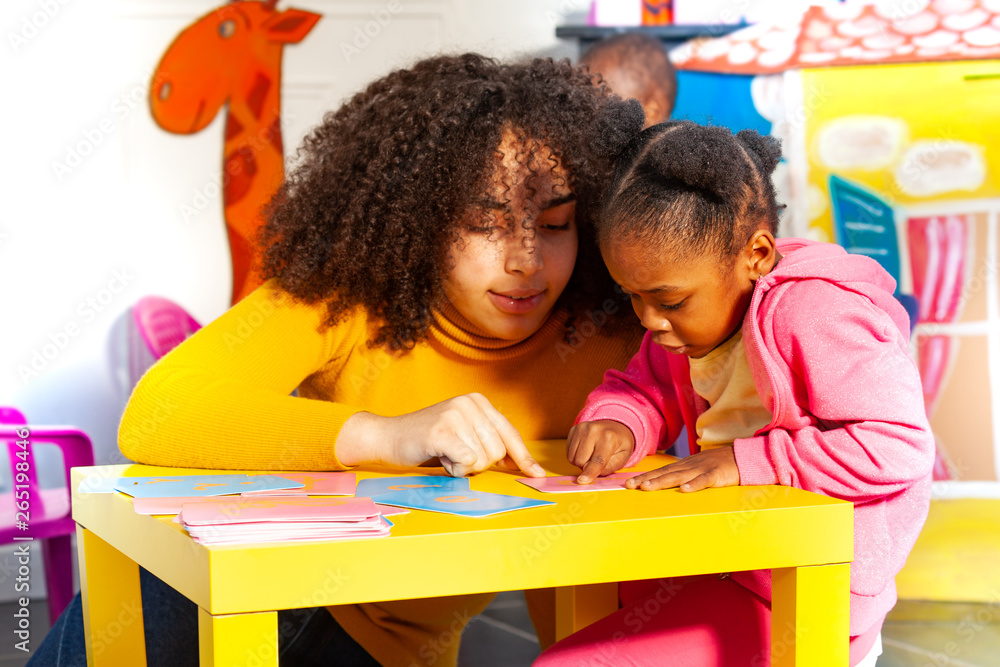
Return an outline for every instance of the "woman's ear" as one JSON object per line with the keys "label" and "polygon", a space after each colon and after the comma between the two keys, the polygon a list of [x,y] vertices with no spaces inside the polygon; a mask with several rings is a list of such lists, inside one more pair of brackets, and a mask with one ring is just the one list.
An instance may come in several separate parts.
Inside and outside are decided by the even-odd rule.
{"label": "woman's ear", "polygon": [[773,268],[780,257],[776,248],[776,242],[772,233],[768,230],[758,229],[752,235],[745,248],[746,252],[747,264],[750,280],[755,281],[762,276],[767,275]]}

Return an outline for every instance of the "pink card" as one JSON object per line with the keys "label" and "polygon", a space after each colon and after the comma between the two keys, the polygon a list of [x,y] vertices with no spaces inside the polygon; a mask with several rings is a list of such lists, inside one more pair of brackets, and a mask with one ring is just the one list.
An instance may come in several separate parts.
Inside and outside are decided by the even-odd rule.
{"label": "pink card", "polygon": [[642,473],[638,472],[619,472],[603,477],[599,477],[589,484],[577,484],[577,476],[568,476],[537,478],[518,478],[518,481],[541,492],[548,493],[566,493],[611,490],[622,490],[626,488],[624,484],[627,479]]}
{"label": "pink card", "polygon": [[199,501],[184,503],[180,515],[184,525],[196,525],[242,523],[266,521],[275,522],[300,521],[359,521],[380,514],[370,498],[305,498],[283,497],[249,498],[242,497],[228,502],[203,503]]}
{"label": "pink card", "polygon": [[133,498],[134,511],[139,514],[146,515],[166,515],[180,513],[183,503],[202,502],[211,503],[232,502],[241,496],[226,496],[204,497],[200,496],[178,497],[137,497]]}
{"label": "pink card", "polygon": [[410,513],[410,510],[406,508],[386,505],[376,503],[375,505],[383,517],[384,516],[389,516]]}
{"label": "pink card", "polygon": [[242,496],[299,496],[303,495],[318,496],[327,496],[354,495],[356,487],[356,474],[345,472],[307,472],[303,473],[281,473],[277,476],[293,481],[301,483],[303,487],[292,489],[281,489],[244,492]]}

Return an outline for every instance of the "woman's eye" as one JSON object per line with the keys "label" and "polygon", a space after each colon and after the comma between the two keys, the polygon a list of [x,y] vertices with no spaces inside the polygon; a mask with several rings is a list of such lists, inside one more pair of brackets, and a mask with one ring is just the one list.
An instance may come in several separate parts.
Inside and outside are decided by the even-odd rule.
{"label": "woman's eye", "polygon": [[683,300],[675,304],[660,304],[659,306],[661,310],[671,311],[679,309],[681,307],[685,300]]}
{"label": "woman's eye", "polygon": [[570,221],[560,225],[552,224],[547,224],[542,226],[543,229],[551,231],[564,231],[570,229]]}

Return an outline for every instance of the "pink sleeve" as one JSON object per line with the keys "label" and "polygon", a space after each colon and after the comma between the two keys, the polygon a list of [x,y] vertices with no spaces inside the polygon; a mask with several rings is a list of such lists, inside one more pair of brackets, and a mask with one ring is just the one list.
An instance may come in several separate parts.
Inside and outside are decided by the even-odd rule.
{"label": "pink sleeve", "polygon": [[[934,444],[926,417],[919,373],[909,354],[907,343],[888,315],[863,296],[826,284],[797,292],[794,287],[784,293],[774,311],[773,326],[762,328],[762,354],[776,349],[781,359],[764,360],[769,368],[790,368],[797,388],[795,395],[806,411],[819,419],[819,424],[796,429],[775,428],[760,435],[734,441],[734,447],[742,485],[782,484],[858,502],[882,498],[903,490],[931,474]],[[774,405],[780,417],[785,408]]]}
{"label": "pink sleeve", "polygon": [[683,424],[665,351],[653,342],[648,333],[644,336],[641,346],[624,371],[612,369],[606,372],[602,383],[589,396],[583,409],[576,419],[576,423],[600,420],[619,421],[631,430],[636,444],[630,459],[623,467],[633,467],[643,458],[659,449],[670,445],[678,435]]}

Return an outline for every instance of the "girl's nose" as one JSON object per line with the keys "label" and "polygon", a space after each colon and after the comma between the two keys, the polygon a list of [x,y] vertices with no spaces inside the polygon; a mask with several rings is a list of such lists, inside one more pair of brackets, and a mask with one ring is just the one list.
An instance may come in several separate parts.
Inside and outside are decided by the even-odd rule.
{"label": "girl's nose", "polygon": [[644,304],[640,316],[641,325],[648,330],[657,331],[669,332],[672,328],[668,319],[663,316],[661,311],[653,304],[649,305]]}

